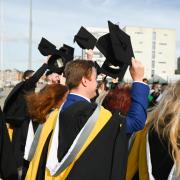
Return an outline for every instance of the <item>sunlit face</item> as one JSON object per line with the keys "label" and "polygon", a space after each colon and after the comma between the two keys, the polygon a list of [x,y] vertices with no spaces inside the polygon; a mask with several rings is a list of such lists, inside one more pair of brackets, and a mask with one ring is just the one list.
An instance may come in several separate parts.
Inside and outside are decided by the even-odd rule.
{"label": "sunlit face", "polygon": [[97,73],[95,68],[93,66],[92,71],[91,78],[92,79],[88,80],[88,89],[89,97],[92,98],[96,96],[97,81]]}

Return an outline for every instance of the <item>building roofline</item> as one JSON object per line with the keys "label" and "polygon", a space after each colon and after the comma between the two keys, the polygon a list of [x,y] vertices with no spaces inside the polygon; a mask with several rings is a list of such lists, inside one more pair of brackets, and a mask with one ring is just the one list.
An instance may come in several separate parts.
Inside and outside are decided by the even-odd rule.
{"label": "building roofline", "polygon": [[129,27],[133,27],[134,29],[134,27],[138,28],[151,29],[157,29],[170,30],[176,31],[176,29],[172,28],[168,28],[154,27],[142,26],[130,25],[126,25],[128,26],[124,26],[123,29]]}

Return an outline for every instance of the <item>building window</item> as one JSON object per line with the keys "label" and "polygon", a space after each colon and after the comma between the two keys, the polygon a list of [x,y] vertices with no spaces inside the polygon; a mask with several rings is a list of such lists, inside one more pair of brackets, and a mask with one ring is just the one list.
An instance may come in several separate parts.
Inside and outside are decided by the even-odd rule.
{"label": "building window", "polygon": [[144,52],[142,51],[134,51],[135,53],[139,53],[139,54]]}
{"label": "building window", "polygon": [[163,45],[166,46],[168,44],[166,43],[159,43],[159,45]]}
{"label": "building window", "polygon": [[166,64],[166,62],[157,62],[160,64]]}
{"label": "building window", "polygon": [[135,32],[135,34],[143,34],[143,32]]}
{"label": "building window", "polygon": [[155,68],[155,61],[152,61],[152,68]]}
{"label": "building window", "polygon": [[155,70],[152,70],[151,73],[152,78],[153,77],[155,73]]}
{"label": "building window", "polygon": [[156,42],[154,40],[152,43],[152,49],[155,50],[156,46]]}
{"label": "building window", "polygon": [[155,40],[156,40],[156,32],[153,32],[152,35],[152,39]]}
{"label": "building window", "polygon": [[155,51],[152,51],[152,59],[155,59]]}

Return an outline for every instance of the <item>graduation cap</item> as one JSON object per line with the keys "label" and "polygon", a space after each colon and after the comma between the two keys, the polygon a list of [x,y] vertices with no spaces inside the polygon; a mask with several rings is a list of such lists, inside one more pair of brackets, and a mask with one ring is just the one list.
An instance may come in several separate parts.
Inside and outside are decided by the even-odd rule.
{"label": "graduation cap", "polygon": [[56,46],[43,37],[42,38],[39,44],[38,48],[42,55],[46,56],[51,55],[57,54],[57,51]]}
{"label": "graduation cap", "polygon": [[[100,51],[106,58],[106,59],[102,66],[100,67],[97,66],[97,71],[98,73],[102,73],[113,78],[114,78],[118,77],[120,81],[122,79],[127,69],[128,65],[127,63],[120,62],[116,60],[114,52],[112,46],[110,35],[110,33],[107,33],[99,38],[97,42],[96,46]],[[119,68],[114,68],[111,66],[115,66]]]}
{"label": "graduation cap", "polygon": [[[131,64],[131,58],[134,57],[134,53],[133,52],[131,43],[130,38],[130,36],[125,33],[121,30],[120,29],[118,25],[115,25],[109,21],[108,20],[109,30],[111,32],[104,35],[99,38],[96,44],[96,46],[99,50],[106,58],[105,62],[104,63],[101,68],[101,72],[113,78],[119,77],[119,79],[120,81],[123,77],[126,71],[129,64]],[[118,66],[118,68],[114,68],[111,66]]]}
{"label": "graduation cap", "polygon": [[131,58],[134,57],[133,49],[132,48],[130,36],[120,29],[118,25],[113,24],[112,22],[108,21],[108,23],[110,34],[111,41],[114,54],[116,62],[122,62],[126,64],[131,64]]}
{"label": "graduation cap", "polygon": [[96,61],[93,63],[95,63],[95,67],[97,71],[97,75],[101,74],[101,73],[106,75],[105,78],[106,80],[107,76],[114,78],[117,78],[118,76],[119,80],[122,80],[126,71],[126,70],[128,66],[127,64],[124,64],[120,67],[112,67],[111,63],[107,60],[106,59],[101,67],[100,67]]}
{"label": "graduation cap", "polygon": [[65,44],[62,45],[64,46],[59,49],[60,52],[59,52],[61,55],[63,62],[64,65],[68,62],[72,60],[73,60],[74,56],[74,48]]}
{"label": "graduation cap", "polygon": [[60,75],[63,73],[64,69],[65,66],[59,67],[54,67],[56,66],[52,67],[54,66],[50,67],[49,69],[45,74],[45,76],[47,76],[53,73],[56,73]]}
{"label": "graduation cap", "polygon": [[72,60],[74,56],[74,48],[65,44],[62,45],[64,46],[59,49],[60,50],[56,49],[56,46],[43,37],[40,42],[38,48],[41,54],[45,56],[52,55],[52,56],[55,55],[57,57],[61,57],[67,61]]}
{"label": "graduation cap", "polygon": [[101,69],[101,73],[106,74],[104,75],[109,76],[115,79],[116,78],[118,77],[120,81],[121,80],[122,80],[127,69],[128,65],[129,64],[124,64],[120,67],[116,67],[116,68],[111,65],[108,60],[105,60],[105,61],[102,66]]}
{"label": "graduation cap", "polygon": [[57,55],[52,55],[48,61],[48,65],[51,70],[53,66],[54,66],[58,68],[66,65],[66,63],[72,60],[73,60],[74,56],[74,48],[65,44],[62,45],[64,46],[60,48],[56,54]]}
{"label": "graduation cap", "polygon": [[131,43],[130,38],[131,37],[121,30],[120,29],[118,25],[115,25],[109,21],[108,20],[109,29],[110,33],[108,33],[100,37],[97,42],[96,46],[99,50],[108,60],[112,65],[116,66],[120,66],[123,64],[131,64],[131,58],[134,57],[134,53],[133,52]]}
{"label": "graduation cap", "polygon": [[57,50],[55,45],[48,41],[47,39],[43,38],[42,38],[39,44],[38,48],[42,55],[47,56],[47,55],[51,55],[51,56],[48,61],[48,69],[49,67],[50,71],[46,73],[48,74],[52,74],[50,73],[57,72],[59,74],[63,73],[62,72],[62,66],[65,66],[68,61],[73,60],[74,56],[74,48],[65,44],[63,44],[63,48],[62,46],[59,50]]}
{"label": "graduation cap", "polygon": [[74,42],[78,42],[76,43],[83,49],[93,49],[95,47],[97,39],[88,31],[82,26],[77,34],[77,35],[74,36]]}
{"label": "graduation cap", "polygon": [[110,61],[112,65],[117,66],[119,65],[119,63],[115,58],[114,52],[112,46],[110,35],[110,33],[108,33],[104,35],[99,38],[96,44],[96,46],[99,50],[106,58],[107,60],[108,58],[109,63]]}

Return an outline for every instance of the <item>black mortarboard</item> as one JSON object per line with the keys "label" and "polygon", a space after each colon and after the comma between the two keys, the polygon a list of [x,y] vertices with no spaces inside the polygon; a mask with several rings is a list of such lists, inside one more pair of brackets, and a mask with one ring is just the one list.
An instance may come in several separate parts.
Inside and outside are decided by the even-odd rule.
{"label": "black mortarboard", "polygon": [[[100,72],[109,76],[113,78],[119,77],[119,79],[120,81],[123,77],[125,73],[128,66],[128,64],[121,62],[117,61],[115,57],[111,42],[110,35],[110,33],[107,33],[99,38],[97,43],[96,45],[97,47],[100,51],[106,58],[106,59],[101,68],[99,69],[98,67],[98,72]],[[110,67],[111,65],[118,66],[120,66],[116,69]]]}
{"label": "black mortarboard", "polygon": [[65,66],[68,61],[73,60],[74,56],[74,48],[65,44],[63,44],[63,48],[62,46],[59,50],[57,50],[55,45],[48,41],[47,39],[43,38],[42,38],[40,43],[39,44],[38,48],[42,55],[48,56],[46,55],[51,55],[51,56],[48,61],[48,67],[52,73],[52,71],[57,71],[57,73],[62,73],[60,68],[60,70],[57,69],[63,66]]}
{"label": "black mortarboard", "polygon": [[110,35],[112,46],[114,52],[115,60],[119,62],[122,62],[126,64],[131,64],[131,58],[135,56],[134,55],[131,43],[130,36],[120,29],[118,25],[113,24],[112,22],[108,21],[109,31],[110,31]]}
{"label": "black mortarboard", "polygon": [[64,65],[68,62],[74,59],[74,48],[65,44],[62,45],[64,46],[59,49],[63,62]]}
{"label": "black mortarboard", "polygon": [[107,60],[108,58],[109,62],[111,62],[112,65],[117,66],[119,65],[119,62],[115,59],[114,52],[112,46],[112,45],[110,37],[110,33],[108,33],[104,35],[99,38],[96,44],[96,46],[99,50],[106,58]]}
{"label": "black mortarboard", "polygon": [[[113,78],[114,78],[118,77],[120,81],[122,79],[123,79],[125,73],[128,66],[127,64],[123,64],[121,67],[115,68],[111,67],[111,65],[109,61],[107,60],[105,60],[105,61],[101,67],[100,67],[96,61],[95,62],[94,61],[97,72],[97,75],[102,74],[100,73],[107,75],[105,76],[109,76]],[[106,80],[106,77],[105,78]]]}
{"label": "black mortarboard", "polygon": [[51,55],[53,55],[57,53],[57,51],[56,46],[47,40],[48,39],[42,38],[39,44],[38,48],[42,55],[46,56]]}
{"label": "black mortarboard", "polygon": [[96,46],[99,50],[108,60],[112,65],[117,66],[122,66],[122,64],[131,64],[131,58],[134,57],[134,53],[133,52],[131,43],[130,38],[130,36],[128,35],[120,29],[118,25],[115,25],[109,21],[108,20],[109,30],[111,32],[104,35],[99,38],[96,44]]}
{"label": "black mortarboard", "polygon": [[95,69],[96,67],[97,75],[98,75],[102,73],[101,67],[99,65],[96,61],[94,61]]}
{"label": "black mortarboard", "polygon": [[76,43],[83,49],[93,49],[95,47],[97,39],[89,32],[82,26],[77,34],[77,35],[74,36],[74,42],[78,42]]}
{"label": "black mortarboard", "polygon": [[[120,81],[123,77],[126,71],[129,64],[131,64],[131,58],[134,57],[134,53],[133,52],[131,43],[130,38],[131,37],[121,30],[120,29],[118,25],[115,25],[109,21],[108,20],[109,30],[111,32],[104,35],[99,38],[96,44],[96,46],[99,50],[106,58],[105,62],[104,63],[101,68],[101,72],[113,78],[119,77],[119,79]],[[112,66],[117,66],[120,68],[115,69],[110,66],[114,65]]]}
{"label": "black mortarboard", "polygon": [[64,46],[60,48],[56,54],[57,55],[52,55],[48,61],[48,65],[50,69],[54,66],[58,68],[59,67],[65,66],[67,62],[71,61],[72,59],[73,61],[74,55],[74,48],[65,44],[62,45]]}
{"label": "black mortarboard", "polygon": [[49,68],[49,69],[45,74],[45,76],[47,76],[53,73],[56,73],[60,75],[62,74],[64,70],[64,66],[60,67],[57,67],[53,66]]}
{"label": "black mortarboard", "polygon": [[127,69],[128,65],[129,64],[124,64],[121,66],[117,68],[115,68],[111,67],[111,65],[108,60],[105,60],[105,61],[102,66],[101,69],[101,73],[106,74],[104,75],[109,76],[113,78],[117,78],[118,76],[119,80],[122,80]]}

